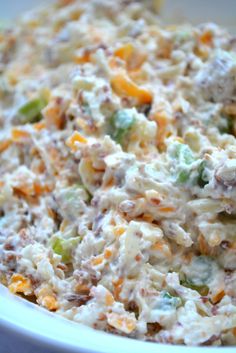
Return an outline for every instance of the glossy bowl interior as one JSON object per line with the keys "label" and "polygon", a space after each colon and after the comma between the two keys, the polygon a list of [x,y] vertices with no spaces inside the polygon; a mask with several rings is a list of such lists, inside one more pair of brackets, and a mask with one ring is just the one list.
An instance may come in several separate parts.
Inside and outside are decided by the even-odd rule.
{"label": "glossy bowl interior", "polygon": [[[0,284],[0,353],[57,353],[62,352],[73,353],[77,352],[84,353],[155,353],[159,352],[172,353],[176,353],[180,352],[187,353],[204,353],[208,352],[215,353],[223,352],[236,353],[236,348],[226,348],[188,347],[170,346],[134,340],[97,331],[82,325],[70,322],[45,310],[12,295]],[[236,12],[236,0],[197,0],[167,0],[163,10],[163,16],[167,22],[179,22],[186,18],[195,23],[211,21],[216,22],[226,27],[233,31],[236,26],[235,14]],[[49,0],[10,0],[4,1],[0,0],[0,20],[11,19],[26,10],[44,3],[49,3]]]}

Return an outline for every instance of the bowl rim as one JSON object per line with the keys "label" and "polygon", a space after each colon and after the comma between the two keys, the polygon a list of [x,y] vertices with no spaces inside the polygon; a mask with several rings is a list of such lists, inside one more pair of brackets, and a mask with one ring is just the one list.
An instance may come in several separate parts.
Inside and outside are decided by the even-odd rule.
{"label": "bowl rim", "polygon": [[111,334],[101,331],[95,330],[82,324],[72,322],[58,315],[53,314],[42,308],[23,299],[11,294],[3,285],[0,285],[0,328],[9,332],[16,336],[19,336],[44,347],[57,349],[57,352],[79,353],[111,353],[112,346],[112,353],[142,353],[148,350],[149,353],[157,353],[158,350],[165,350],[165,353],[178,353],[180,348],[184,353],[199,353],[201,348],[201,353],[218,353],[220,352],[235,353],[235,347],[194,347],[173,345],[159,344],[151,342],[147,342]]}

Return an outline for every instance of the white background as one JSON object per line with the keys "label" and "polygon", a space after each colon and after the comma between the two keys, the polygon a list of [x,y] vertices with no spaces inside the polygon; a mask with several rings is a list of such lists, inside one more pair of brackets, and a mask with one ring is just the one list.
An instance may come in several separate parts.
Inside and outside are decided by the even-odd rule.
{"label": "white background", "polygon": [[[174,20],[176,23],[176,18],[181,19],[189,19],[195,23],[213,21],[230,28],[236,28],[236,0],[164,0],[165,5],[164,6],[163,16],[171,22]],[[54,0],[0,0],[0,19],[3,18],[15,17],[27,9],[40,5],[42,3],[49,3]],[[88,1],[90,0],[83,0]],[[115,1],[117,0],[110,0]]]}

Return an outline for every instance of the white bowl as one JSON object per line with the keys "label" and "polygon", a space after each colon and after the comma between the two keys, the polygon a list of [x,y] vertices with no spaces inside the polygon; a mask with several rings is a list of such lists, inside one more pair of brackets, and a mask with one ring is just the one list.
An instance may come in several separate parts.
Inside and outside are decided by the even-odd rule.
{"label": "white bowl", "polygon": [[[153,353],[161,352],[170,353],[177,353],[181,350],[184,353],[217,353],[221,352],[236,353],[235,347],[230,348],[198,347],[184,347],[159,344],[139,341],[96,331],[88,327],[68,321],[28,302],[10,294],[7,289],[0,285],[0,353],[57,353],[61,352],[68,353]],[[235,18],[236,6],[236,0],[198,0],[197,2],[194,0],[170,0],[166,2],[163,14],[164,18],[168,21],[188,19],[195,23],[210,21],[216,22],[232,30],[236,24]],[[0,0],[0,19],[10,19],[14,17],[25,10],[43,3],[52,2],[47,0],[8,0],[6,1]]]}

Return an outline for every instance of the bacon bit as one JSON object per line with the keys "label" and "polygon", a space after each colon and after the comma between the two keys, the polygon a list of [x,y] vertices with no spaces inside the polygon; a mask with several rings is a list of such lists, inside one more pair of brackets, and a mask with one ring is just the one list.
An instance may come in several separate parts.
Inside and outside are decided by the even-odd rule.
{"label": "bacon bit", "polygon": [[53,218],[51,219],[56,219],[57,215],[55,211],[52,210],[54,209],[48,208],[47,209],[49,217]]}
{"label": "bacon bit", "polygon": [[142,218],[142,220],[147,222],[152,223],[154,219],[152,215],[150,214],[144,213],[146,214],[143,214],[141,218]]}
{"label": "bacon bit", "polygon": [[57,266],[57,268],[63,271],[64,272],[68,272],[68,270],[69,270],[67,265],[63,263],[59,263]]}
{"label": "bacon bit", "polygon": [[32,294],[32,288],[30,280],[24,277],[23,275],[19,274],[13,274],[11,278],[10,283],[8,287],[11,292],[15,294],[18,293],[22,293],[27,296]]}
{"label": "bacon bit", "polygon": [[158,333],[162,328],[162,327],[159,323],[155,322],[157,323],[147,323],[147,336],[153,336],[153,335]]}
{"label": "bacon bit", "polygon": [[192,261],[193,257],[193,253],[191,252],[187,252],[189,253],[185,253],[182,257],[184,263],[185,262],[188,264]]}
{"label": "bacon bit", "polygon": [[93,266],[95,266],[99,265],[103,262],[104,258],[102,255],[100,255],[98,256],[93,259],[92,260],[91,262]]}
{"label": "bacon bit", "polygon": [[91,296],[87,294],[71,294],[73,295],[69,295],[67,298],[68,301],[71,302],[75,305],[80,306],[85,305],[91,298]]}
{"label": "bacon bit", "polygon": [[104,173],[105,171],[105,167],[103,168],[102,166],[98,167],[93,166],[94,171],[100,173]]}
{"label": "bacon bit", "polygon": [[58,303],[56,299],[53,295],[47,295],[41,299],[40,304],[46,308],[50,311],[56,311],[58,308]]}
{"label": "bacon bit", "polygon": [[158,206],[161,202],[161,200],[156,198],[151,198],[150,201],[151,203]]}
{"label": "bacon bit", "polygon": [[46,122],[44,121],[40,121],[40,122],[33,124],[33,126],[36,131],[40,131],[44,129],[46,129]]}
{"label": "bacon bit", "polygon": [[115,185],[115,181],[113,177],[112,176],[107,180],[106,180],[103,186],[104,191],[106,189],[108,189]]}
{"label": "bacon bit", "polygon": [[78,283],[75,287],[75,292],[81,295],[88,295],[90,292],[90,287],[89,289],[88,285],[79,283],[79,285]]}
{"label": "bacon bit", "polygon": [[106,315],[102,313],[100,313],[98,319],[100,321],[105,321],[106,319]]}
{"label": "bacon bit", "polygon": [[138,254],[135,256],[135,260],[138,262],[141,261],[142,258],[140,254]]}
{"label": "bacon bit", "polygon": [[111,250],[108,248],[106,249],[105,249],[104,253],[104,257],[105,259],[109,259],[112,255],[113,254]]}
{"label": "bacon bit", "polygon": [[28,139],[30,136],[30,134],[26,131],[19,128],[13,128],[12,131],[12,141],[17,142],[22,142],[22,140]]}
{"label": "bacon bit", "polygon": [[34,185],[32,184],[21,184],[15,187],[13,187],[14,191],[18,192],[19,191],[22,195],[27,196],[33,196],[34,194]]}
{"label": "bacon bit", "polygon": [[119,73],[114,74],[111,80],[111,85],[113,89],[118,96],[122,96],[135,98],[138,102],[140,104],[148,104],[152,102],[152,96],[151,92],[144,88],[137,86],[125,73],[121,72]]}
{"label": "bacon bit", "polygon": [[130,316],[131,317],[129,317],[115,313],[108,313],[107,315],[108,323],[113,327],[127,334],[128,334],[135,330],[136,326],[136,319]]}
{"label": "bacon bit", "polygon": [[168,207],[162,207],[158,208],[158,211],[166,213],[171,212],[175,212],[176,210],[176,208],[169,206],[170,207],[166,206]]}
{"label": "bacon bit", "polygon": [[120,299],[120,295],[122,288],[122,287],[124,280],[123,278],[119,278],[117,281],[113,281],[114,291],[114,297],[116,301]]}
{"label": "bacon bit", "polygon": [[66,143],[69,148],[74,152],[76,152],[78,148],[77,146],[77,142],[78,143],[86,144],[88,142],[86,138],[82,136],[79,132],[75,131],[72,136],[68,139]]}
{"label": "bacon bit", "polygon": [[125,227],[121,226],[118,226],[114,227],[114,234],[116,237],[120,237],[126,230]]}
{"label": "bacon bit", "polygon": [[204,32],[199,38],[200,43],[201,43],[208,46],[212,46],[213,42],[213,37],[212,32],[208,31]]}
{"label": "bacon bit", "polygon": [[35,163],[32,163],[31,168],[32,171],[36,174],[40,174],[44,173],[46,168],[44,163],[43,160],[39,160],[41,161],[37,161],[37,163],[33,164]]}
{"label": "bacon bit", "polygon": [[224,290],[220,290],[219,292],[214,295],[213,296],[211,299],[212,303],[215,304],[219,303],[225,295],[225,291]]}
{"label": "bacon bit", "polygon": [[109,292],[108,292],[105,297],[105,305],[108,306],[112,306],[114,303],[114,299],[113,295]]}

